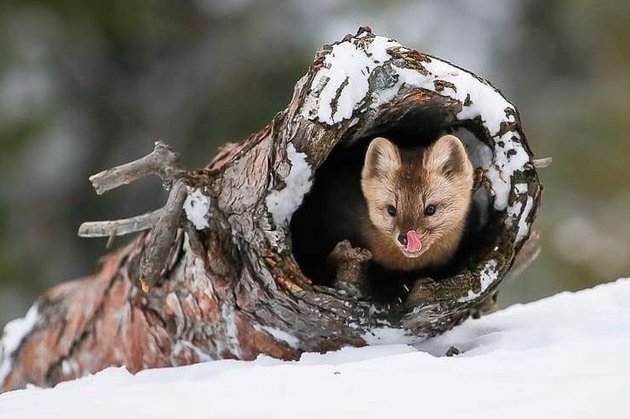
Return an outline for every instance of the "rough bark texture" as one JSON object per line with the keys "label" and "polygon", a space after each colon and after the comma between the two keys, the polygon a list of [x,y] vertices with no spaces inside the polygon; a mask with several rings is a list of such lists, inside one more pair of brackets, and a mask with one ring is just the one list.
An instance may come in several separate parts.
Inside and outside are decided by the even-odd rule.
{"label": "rough bark texture", "polygon": [[[205,169],[183,176],[189,192],[201,192],[208,202],[207,227],[198,230],[187,220],[170,245],[171,250],[157,283],[146,294],[137,286],[139,265],[151,242],[151,233],[143,233],[132,244],[103,258],[95,275],[57,286],[37,299],[30,323],[22,328],[17,345],[5,345],[0,356],[0,390],[15,389],[31,383],[46,387],[112,366],[125,366],[133,372],[148,368],[190,364],[216,358],[254,359],[260,354],[295,360],[303,351],[323,351],[375,343],[387,333],[410,343],[445,331],[462,321],[496,291],[497,286],[510,269],[515,256],[527,238],[538,207],[541,188],[516,110],[495,89],[468,72],[374,35],[368,29],[319,51],[306,75],[297,84],[290,105],[267,126],[239,144],[228,145]],[[478,186],[489,196],[490,218],[486,227],[491,242],[474,250],[475,265],[445,280],[419,279],[414,288],[414,304],[382,307],[337,289],[314,286],[301,272],[291,253],[289,228],[280,211],[271,209],[270,196],[294,188],[294,195],[303,192],[293,183],[297,155],[314,172],[338,144],[350,144],[410,123],[417,109],[432,109],[441,131],[465,127],[492,151],[492,159],[478,165]],[[345,59],[349,50],[362,53],[359,58]],[[484,105],[489,101],[499,106]]]}

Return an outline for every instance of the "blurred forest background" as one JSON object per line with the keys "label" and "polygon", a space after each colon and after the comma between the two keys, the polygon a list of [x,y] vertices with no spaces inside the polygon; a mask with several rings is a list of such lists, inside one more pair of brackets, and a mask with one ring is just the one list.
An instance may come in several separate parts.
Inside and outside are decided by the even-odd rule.
{"label": "blurred forest background", "polygon": [[161,0],[56,1],[4,0],[0,2],[0,324],[23,315],[37,294],[56,283],[92,273],[106,241],[78,239],[75,232],[82,221],[127,217],[161,206],[165,197],[158,182],[147,181],[98,198],[87,181],[89,175],[148,153],[155,139],[165,139],[181,153],[188,168],[203,166],[223,142],[240,140],[263,126],[288,103],[295,82],[304,74],[317,49],[365,25],[406,45],[448,60],[492,81],[520,109],[530,144],[538,157],[553,156],[554,164],[541,173],[546,189],[537,225],[543,233],[544,249],[540,258],[522,277],[504,286],[499,300],[504,305],[536,299],[563,290],[575,290],[630,275],[630,58],[630,9],[626,1],[548,0],[489,1],[457,0],[414,1],[398,0],[336,2],[332,0],[201,0],[181,2]]}

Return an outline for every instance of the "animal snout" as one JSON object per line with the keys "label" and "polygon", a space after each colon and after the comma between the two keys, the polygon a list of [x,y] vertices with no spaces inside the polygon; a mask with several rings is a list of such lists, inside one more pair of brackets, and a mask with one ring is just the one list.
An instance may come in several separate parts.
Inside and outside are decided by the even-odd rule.
{"label": "animal snout", "polygon": [[400,235],[399,235],[397,239],[400,244],[404,246],[406,246],[408,242],[407,240],[407,236],[402,234]]}

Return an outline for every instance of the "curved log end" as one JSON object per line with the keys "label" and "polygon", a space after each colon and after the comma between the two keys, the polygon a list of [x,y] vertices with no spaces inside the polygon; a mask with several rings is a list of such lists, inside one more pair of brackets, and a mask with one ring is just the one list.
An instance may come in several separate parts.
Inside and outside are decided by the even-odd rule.
{"label": "curved log end", "polygon": [[[368,141],[377,136],[385,136],[401,146],[428,145],[443,133],[453,133],[463,140],[477,173],[474,201],[483,214],[482,227],[475,238],[467,243],[462,262],[456,270],[440,278],[413,281],[403,294],[371,311],[388,311],[387,315],[361,317],[364,309],[360,301],[328,289],[324,305],[313,303],[318,307],[346,305],[347,322],[357,321],[369,330],[384,321],[391,327],[404,329],[415,336],[430,336],[444,331],[461,321],[491,296],[510,269],[515,257],[528,237],[536,214],[542,189],[517,111],[490,83],[465,70],[439,59],[404,47],[394,40],[374,35],[369,30],[357,33],[320,50],[308,74],[300,81],[277,136],[273,137],[276,147],[276,167],[280,175],[276,183],[272,182],[270,195],[294,191],[297,185],[293,182],[293,167],[333,183],[337,173],[354,159],[362,160]],[[285,207],[280,223],[269,205],[277,227],[272,245],[283,249],[291,234],[294,241],[301,238],[300,226],[286,231],[287,212]],[[294,145],[311,165],[309,172],[282,151]],[[285,200],[295,212],[300,205]],[[288,175],[283,175],[282,166],[289,165]],[[302,201],[303,187],[296,196]],[[406,296],[408,304],[401,304]],[[412,287],[411,298],[407,294]]]}

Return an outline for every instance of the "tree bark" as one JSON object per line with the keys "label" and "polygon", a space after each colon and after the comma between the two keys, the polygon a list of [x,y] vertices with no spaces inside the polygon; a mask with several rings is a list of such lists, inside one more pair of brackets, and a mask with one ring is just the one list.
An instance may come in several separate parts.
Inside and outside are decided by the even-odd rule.
{"label": "tree bark", "polygon": [[[167,245],[167,256],[158,252],[161,264],[155,278],[143,284],[143,259],[155,249],[159,223],[149,233],[141,233],[133,243],[102,258],[95,275],[57,286],[40,296],[26,320],[8,326],[0,357],[0,390],[18,389],[30,383],[46,387],[112,366],[126,366],[132,373],[148,368],[184,365],[212,359],[229,358],[251,360],[262,354],[284,359],[296,359],[304,351],[324,351],[389,341],[414,342],[444,332],[467,318],[470,312],[493,295],[529,235],[539,204],[541,188],[516,108],[487,82],[451,64],[407,48],[362,28],[357,34],[320,50],[305,76],[296,85],[290,104],[265,127],[242,142],[225,147],[205,169],[180,174],[187,196],[183,220],[175,234],[160,235],[161,246]],[[471,152],[479,154],[477,187],[488,199],[489,216],[484,235],[490,238],[473,250],[474,264],[446,279],[419,278],[414,285],[412,303],[384,306],[337,289],[314,285],[301,271],[292,254],[289,222],[318,168],[337,147],[348,146],[400,127],[422,129],[433,124],[436,132],[465,128],[480,141]],[[198,207],[205,208],[200,222]]]}

